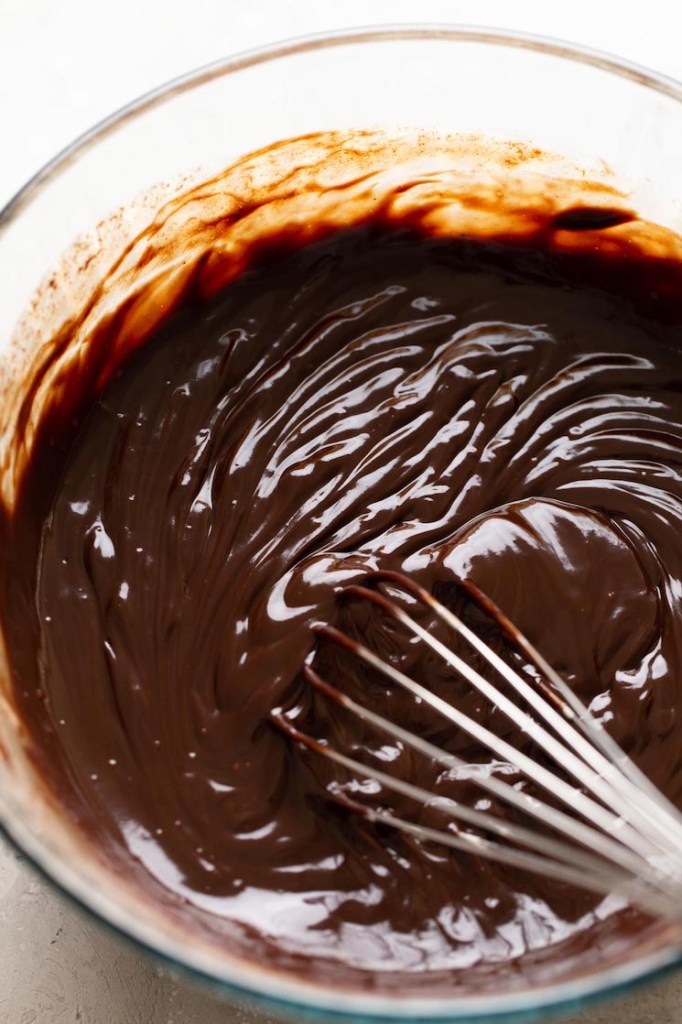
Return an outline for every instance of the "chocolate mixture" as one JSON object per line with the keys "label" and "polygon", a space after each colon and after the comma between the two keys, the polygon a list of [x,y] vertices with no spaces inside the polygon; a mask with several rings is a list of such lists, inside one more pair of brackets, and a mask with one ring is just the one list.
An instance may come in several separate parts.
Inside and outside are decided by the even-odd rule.
{"label": "chocolate mixture", "polygon": [[[85,365],[67,381],[70,406],[89,410],[82,422],[54,415],[39,429],[17,511],[4,525],[3,615],[19,699],[41,766],[68,810],[122,871],[202,932],[280,967],[344,984],[447,992],[478,977],[552,977],[552,963],[598,957],[655,926],[620,903],[408,840],[343,811],[325,798],[331,770],[296,748],[268,722],[272,707],[301,704],[300,722],[345,750],[427,786],[453,785],[405,749],[310,698],[300,671],[311,657],[337,684],[360,686],[367,704],[478,763],[490,757],[424,710],[314,643],[311,624],[335,622],[373,643],[426,683],[527,750],[530,742],[405,636],[359,603],[339,601],[339,590],[376,569],[401,570],[449,602],[456,578],[471,577],[524,630],[637,762],[673,800],[682,805],[682,540],[682,290],[670,290],[670,266],[544,244],[529,249],[494,240],[432,238],[395,220],[366,223],[303,246],[293,238],[265,253],[210,302],[188,299],[102,389]],[[546,230],[605,232],[628,216],[620,211],[575,211]],[[457,797],[487,807],[484,792],[458,782]],[[492,761],[489,770],[523,786],[509,765]]]}

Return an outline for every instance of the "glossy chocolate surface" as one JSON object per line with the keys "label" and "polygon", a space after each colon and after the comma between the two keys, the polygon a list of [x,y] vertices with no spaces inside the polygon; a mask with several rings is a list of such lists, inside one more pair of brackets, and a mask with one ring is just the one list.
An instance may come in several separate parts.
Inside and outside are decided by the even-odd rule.
{"label": "glossy chocolate surface", "polygon": [[[454,780],[320,701],[312,701],[300,673],[307,658],[380,711],[478,763],[490,759],[469,740],[313,640],[315,622],[341,623],[470,713],[529,750],[531,745],[432,657],[360,603],[339,601],[339,590],[376,569],[401,570],[449,602],[457,577],[470,577],[504,609],[670,798],[682,804],[682,610],[682,375],[680,270],[641,253],[628,262],[607,246],[571,251],[551,242],[558,232],[603,236],[629,219],[628,211],[577,209],[538,227],[537,244],[520,246],[495,238],[447,239],[383,217],[306,244],[294,236],[266,251],[211,300],[186,295],[179,309],[104,383],[86,362],[63,383],[63,395],[39,429],[16,512],[4,522],[3,616],[20,704],[42,769],[70,813],[118,868],[193,927],[247,956],[340,985],[445,992],[503,977],[508,986],[551,978],[558,960],[577,966],[635,941],[656,926],[624,905],[398,837],[341,810],[325,798],[334,772],[288,742],[268,721],[273,706],[299,704],[306,727],[390,771],[483,807],[487,797],[471,783]],[[523,785],[508,765],[491,762],[490,771]]]}

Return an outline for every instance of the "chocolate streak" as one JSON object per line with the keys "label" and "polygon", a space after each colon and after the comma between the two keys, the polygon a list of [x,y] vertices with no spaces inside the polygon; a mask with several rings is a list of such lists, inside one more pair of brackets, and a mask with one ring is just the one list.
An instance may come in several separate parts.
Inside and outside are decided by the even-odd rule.
{"label": "chocolate streak", "polygon": [[[488,757],[404,696],[365,678],[322,646],[315,653],[311,625],[339,621],[471,714],[528,750],[531,743],[404,635],[356,602],[338,603],[339,590],[376,569],[400,570],[446,599],[456,577],[470,577],[528,635],[656,783],[681,805],[682,571],[682,290],[671,289],[671,268],[544,244],[524,249],[500,242],[438,238],[402,226],[397,215],[300,246],[295,239],[265,254],[210,302],[187,300],[101,390],[87,371],[68,378],[63,406],[90,409],[79,427],[56,413],[41,425],[15,514],[4,525],[3,615],[21,708],[43,769],[68,809],[117,866],[175,913],[239,952],[337,984],[435,991],[480,987],[492,973],[510,987],[597,963],[656,929],[646,918],[618,904],[378,830],[326,801],[329,771],[299,751],[268,723],[273,706],[298,704],[308,728],[391,772],[446,790],[454,784],[407,751],[309,697],[300,670],[310,656],[332,681],[361,688],[367,705],[480,762]],[[622,211],[576,210],[537,231],[608,231],[629,217]],[[458,799],[484,800],[473,784],[457,783]],[[489,770],[517,782],[509,765],[492,762]]]}

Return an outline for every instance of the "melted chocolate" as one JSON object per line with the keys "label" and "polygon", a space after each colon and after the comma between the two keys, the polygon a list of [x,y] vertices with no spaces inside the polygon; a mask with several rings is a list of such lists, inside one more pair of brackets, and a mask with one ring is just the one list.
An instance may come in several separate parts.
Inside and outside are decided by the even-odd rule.
{"label": "melted chocolate", "polygon": [[[4,617],[19,699],[41,766],[68,810],[116,865],[176,914],[235,950],[337,984],[444,992],[504,977],[508,986],[551,976],[554,962],[599,962],[602,948],[626,947],[654,926],[643,916],[616,903],[434,847],[420,846],[344,812],[325,799],[331,771],[281,737],[268,720],[273,706],[299,704],[306,727],[388,770],[482,806],[485,795],[472,784],[441,777],[417,757],[308,695],[300,670],[309,657],[334,681],[361,688],[366,704],[479,763],[490,758],[422,709],[313,640],[312,624],[338,621],[526,750],[530,743],[438,663],[360,602],[339,602],[339,590],[376,569],[400,570],[453,603],[456,577],[472,578],[532,640],[654,781],[682,806],[682,729],[678,711],[682,681],[682,365],[679,328],[682,301],[666,265],[658,292],[655,260],[629,266],[595,254],[441,238],[401,228],[398,217],[267,252],[211,301],[187,301],[104,386],[87,365],[69,377],[62,407],[88,411],[82,423],[54,414],[39,430],[16,513],[5,525]],[[605,231],[628,220],[624,211],[575,209],[550,227],[563,232]],[[489,770],[523,785],[508,765],[492,761]]]}

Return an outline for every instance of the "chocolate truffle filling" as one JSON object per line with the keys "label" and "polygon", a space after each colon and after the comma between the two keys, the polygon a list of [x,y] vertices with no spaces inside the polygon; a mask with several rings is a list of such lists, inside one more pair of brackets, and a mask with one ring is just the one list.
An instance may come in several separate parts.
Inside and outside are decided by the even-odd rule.
{"label": "chocolate truffle filling", "polygon": [[634,759],[674,802],[682,806],[682,605],[682,306],[668,264],[552,245],[556,232],[604,232],[628,218],[622,211],[576,210],[548,225],[544,243],[521,247],[501,238],[446,238],[382,217],[306,243],[294,235],[261,252],[237,278],[209,300],[191,295],[105,382],[86,363],[64,383],[64,397],[39,426],[17,507],[4,524],[3,616],[19,704],[43,770],[71,815],[117,867],[193,928],[234,950],[322,982],[443,993],[497,979],[551,979],[555,960],[582,962],[655,926],[625,904],[404,838],[343,811],[326,798],[335,773],[288,742],[268,721],[273,706],[298,704],[308,729],[383,769],[484,808],[489,798],[471,782],[457,780],[308,694],[300,670],[312,658],[332,681],[360,692],[367,705],[522,787],[522,778],[429,712],[314,641],[311,625],[339,622],[461,708],[532,753],[532,744],[433,657],[359,602],[339,601],[339,591],[379,568],[402,571],[447,602],[461,601],[452,584],[462,576],[473,579],[531,639]]}

